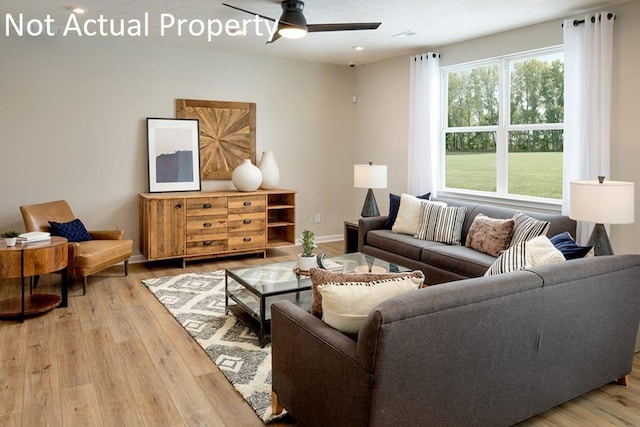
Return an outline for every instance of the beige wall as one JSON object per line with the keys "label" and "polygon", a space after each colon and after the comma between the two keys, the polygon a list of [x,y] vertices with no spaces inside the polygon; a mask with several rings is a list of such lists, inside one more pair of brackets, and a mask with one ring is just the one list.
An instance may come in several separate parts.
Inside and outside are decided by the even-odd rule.
{"label": "beige wall", "polygon": [[[257,103],[257,143],[258,159],[263,150],[273,150],[281,170],[281,187],[298,190],[297,231],[311,226],[320,237],[341,233],[345,206],[351,206],[352,152],[354,107],[351,101],[354,70],[345,67],[187,49],[177,49],[98,39],[1,38],[0,43],[3,59],[0,69],[0,131],[2,166],[0,170],[0,230],[12,228],[24,230],[18,209],[20,205],[64,198],[70,202],[76,215],[91,229],[121,227],[130,238],[138,239],[137,193],[147,191],[146,117],[175,118],[175,98],[185,98]],[[230,181],[203,181],[203,189],[231,188]],[[312,224],[314,213],[322,214],[321,224]]]}
{"label": "beige wall", "polygon": [[[389,189],[376,191],[381,209],[389,191],[398,193],[406,190],[407,147],[409,88],[409,57],[401,57],[357,68],[356,83],[359,100],[356,111],[356,135],[355,158],[364,160],[374,152],[389,165]],[[636,182],[636,224],[611,226],[611,240],[615,253],[640,253],[640,216],[638,191],[640,187],[640,169],[637,165],[640,158],[640,134],[637,129],[640,93],[640,85],[637,77],[640,73],[640,56],[637,52],[640,35],[640,2],[632,1],[608,9],[617,14],[614,45],[612,131],[612,179]],[[426,48],[419,52],[434,51],[441,52],[441,65],[452,65],[507,54],[562,44],[562,19],[465,42],[436,48]]]}

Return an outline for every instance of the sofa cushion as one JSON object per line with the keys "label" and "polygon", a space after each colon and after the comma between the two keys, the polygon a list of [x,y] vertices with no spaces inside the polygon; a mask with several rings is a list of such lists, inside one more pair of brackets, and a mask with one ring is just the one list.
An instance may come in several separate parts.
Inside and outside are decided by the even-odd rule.
{"label": "sofa cushion", "polygon": [[500,219],[488,217],[481,213],[475,217],[467,235],[465,245],[468,247],[495,257],[499,256],[500,252],[508,248],[510,244],[514,227],[514,219]]}
{"label": "sofa cushion", "polygon": [[533,218],[519,211],[513,216],[514,222],[514,229],[511,244],[513,246],[541,235],[545,235],[550,227],[550,222]]}
{"label": "sofa cushion", "polygon": [[397,277],[367,282],[331,282],[318,286],[318,290],[322,298],[322,319],[326,324],[347,334],[354,334],[358,332],[362,323],[371,311],[382,302],[393,297],[417,290],[423,283],[423,278],[409,277]]}
{"label": "sofa cushion", "polygon": [[417,278],[424,281],[424,272],[417,270],[411,272],[395,273],[356,273],[334,272],[317,268],[311,268],[309,272],[312,285],[312,294],[311,313],[318,318],[322,318],[322,296],[318,290],[318,287],[324,284],[332,282],[368,282],[386,279],[409,277]]}
{"label": "sofa cushion", "polygon": [[444,270],[458,273],[463,276],[474,277],[482,276],[492,264],[496,258],[489,255],[464,246],[453,246],[439,243],[424,248],[422,252],[421,261]]}
{"label": "sofa cushion", "polygon": [[[387,219],[385,223],[385,229],[392,229],[397,217],[400,205],[401,196],[391,193],[389,195],[389,213]],[[418,199],[429,200],[430,194],[432,193],[425,193],[427,194],[417,196]]]}
{"label": "sofa cushion", "polygon": [[585,256],[590,252],[593,247],[591,246],[581,246],[577,244],[569,232],[565,232],[554,236],[549,239],[554,245],[564,256],[568,260],[581,258]]}
{"label": "sofa cushion", "polygon": [[62,222],[48,221],[51,229],[51,234],[55,236],[60,236],[66,238],[70,242],[78,242],[92,240],[91,236],[80,219],[77,218],[68,222]]}
{"label": "sofa cushion", "polygon": [[461,237],[462,229],[465,217],[466,207],[451,207],[443,206],[430,202],[423,202],[421,208],[421,216],[418,229],[414,237],[418,239],[434,241],[459,246]]}
{"label": "sofa cushion", "polygon": [[366,243],[367,245],[412,259],[416,260],[420,260],[422,254],[422,250],[427,247],[443,245],[442,243],[416,239],[412,236],[402,234],[398,234],[388,230],[375,230],[367,232]]}

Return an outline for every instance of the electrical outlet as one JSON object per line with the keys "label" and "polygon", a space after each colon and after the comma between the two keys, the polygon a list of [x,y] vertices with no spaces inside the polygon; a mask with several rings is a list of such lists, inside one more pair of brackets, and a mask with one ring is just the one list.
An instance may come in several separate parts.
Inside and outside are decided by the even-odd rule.
{"label": "electrical outlet", "polygon": [[315,215],[314,222],[317,223],[321,223],[321,214],[317,213]]}

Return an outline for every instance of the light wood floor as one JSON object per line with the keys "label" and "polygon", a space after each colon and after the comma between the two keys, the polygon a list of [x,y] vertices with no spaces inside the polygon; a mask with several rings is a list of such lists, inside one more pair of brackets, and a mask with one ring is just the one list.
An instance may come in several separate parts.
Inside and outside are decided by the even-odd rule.
{"label": "light wood floor", "polygon": [[[21,324],[12,320],[0,320],[0,426],[261,426],[262,422],[229,383],[199,346],[141,283],[141,279],[189,272],[210,271],[238,266],[295,259],[297,248],[270,250],[267,261],[259,257],[241,257],[190,263],[183,270],[179,261],[130,265],[129,277],[123,277],[121,267],[115,267],[90,278],[86,296],[82,296],[81,283],[75,279],[70,290],[69,306],[27,320]],[[523,425],[550,426],[640,425],[640,354],[637,354],[630,387],[607,385],[526,421]],[[0,280],[0,299],[19,294],[18,281]],[[59,275],[42,276],[39,292],[58,292]],[[338,242],[320,245],[329,255],[341,253],[344,244]],[[289,419],[275,425],[295,424]]]}

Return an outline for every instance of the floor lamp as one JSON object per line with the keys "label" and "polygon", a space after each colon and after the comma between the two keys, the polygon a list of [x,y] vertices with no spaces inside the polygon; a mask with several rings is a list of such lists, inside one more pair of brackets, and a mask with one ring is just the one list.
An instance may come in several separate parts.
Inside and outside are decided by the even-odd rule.
{"label": "floor lamp", "polygon": [[603,176],[599,176],[597,181],[570,181],[570,218],[575,220],[596,223],[587,245],[593,246],[595,255],[613,255],[613,250],[606,231],[604,224],[628,224],[634,222],[634,183],[621,181],[605,181]]}
{"label": "floor lamp", "polygon": [[354,188],[366,188],[368,189],[364,204],[361,212],[361,216],[364,217],[379,216],[380,215],[376,200],[372,189],[379,188],[386,188],[387,184],[387,165],[374,165],[370,161],[368,165],[360,164],[354,165]]}

